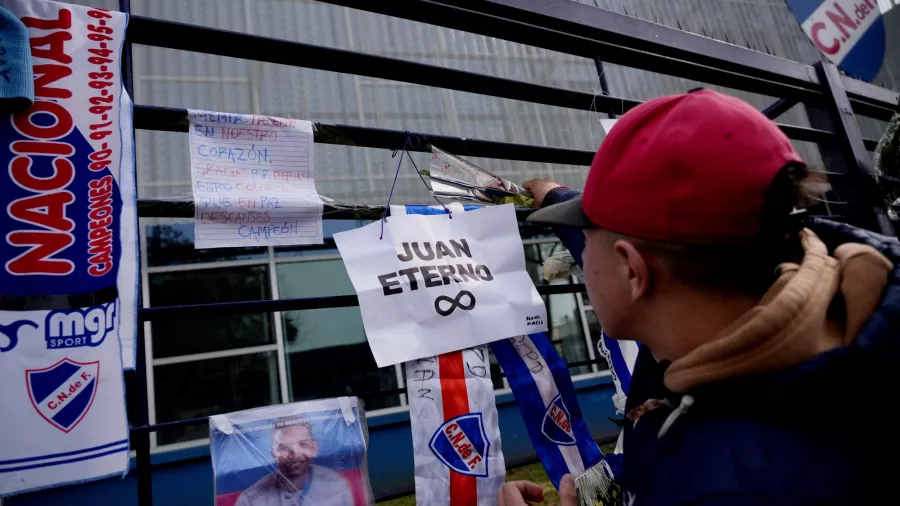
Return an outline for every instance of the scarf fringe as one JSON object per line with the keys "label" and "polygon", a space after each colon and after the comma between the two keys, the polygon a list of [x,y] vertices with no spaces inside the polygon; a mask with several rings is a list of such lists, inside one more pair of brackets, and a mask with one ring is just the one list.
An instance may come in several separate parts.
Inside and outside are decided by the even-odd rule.
{"label": "scarf fringe", "polygon": [[608,497],[609,490],[613,480],[613,473],[609,465],[605,460],[601,460],[599,463],[586,470],[584,474],[575,479],[576,489],[577,487],[580,506],[596,506],[598,497],[602,497],[605,501]]}

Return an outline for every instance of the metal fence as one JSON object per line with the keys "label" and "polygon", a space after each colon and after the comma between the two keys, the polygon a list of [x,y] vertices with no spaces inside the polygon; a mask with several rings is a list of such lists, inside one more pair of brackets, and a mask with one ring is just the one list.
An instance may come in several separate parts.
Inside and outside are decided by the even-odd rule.
{"label": "metal fence", "polygon": [[[615,118],[641,102],[610,95],[602,64],[615,64],[780,98],[762,111],[773,120],[800,103],[805,108],[811,128],[779,124],[790,139],[818,143],[832,187],[827,199],[832,204],[816,207],[815,212],[894,236],[872,173],[870,152],[878,141],[861,137],[856,115],[889,120],[898,99],[898,93],[843,76],[830,62],[810,66],[572,1],[510,0],[394,0],[385,3],[368,0],[324,0],[333,4],[493,37],[594,60],[603,94],[596,95],[416,62],[132,15],[128,28],[123,61],[126,90],[133,96],[132,43],[365,76],[585,111],[597,110]],[[139,311],[135,398],[138,409],[130,431],[136,458],[138,504],[152,505],[150,433],[165,428],[208,423],[206,417],[152,425],[148,424],[146,358],[143,342],[143,322],[204,315],[261,313],[354,306],[359,304],[355,296],[327,297],[144,308]],[[456,155],[582,166],[590,165],[593,151],[500,142],[413,132],[424,140],[418,150],[433,142]],[[391,150],[402,147],[406,131],[317,123],[314,142]],[[134,128],[184,133],[188,130],[187,110],[135,105]],[[194,217],[192,202],[167,200],[139,200],[139,217]],[[377,206],[325,206],[323,219],[379,219],[384,209]],[[541,295],[584,292],[584,285],[539,286]],[[404,388],[375,392],[354,392],[359,396],[403,394]],[[130,12],[130,0],[120,0],[121,11]],[[571,368],[595,362],[591,360],[568,364]],[[518,210],[520,220],[529,211]]]}

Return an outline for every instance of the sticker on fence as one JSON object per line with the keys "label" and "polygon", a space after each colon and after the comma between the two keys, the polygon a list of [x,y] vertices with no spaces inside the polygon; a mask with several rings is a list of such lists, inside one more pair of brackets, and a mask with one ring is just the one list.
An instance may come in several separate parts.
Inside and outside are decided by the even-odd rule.
{"label": "sticker on fence", "polygon": [[190,124],[189,129],[192,183],[195,206],[195,247],[202,248],[284,245],[319,244],[323,243],[322,218],[323,205],[315,187],[313,126],[311,122],[265,116],[189,110]]}
{"label": "sticker on fence", "polygon": [[381,222],[334,235],[359,300],[365,331],[375,359],[379,367],[468,348],[511,336],[546,330],[547,322],[545,306],[525,268],[525,258],[513,206],[503,205],[449,215],[410,215],[390,216],[384,225],[383,240]]}
{"label": "sticker on fence", "polygon": [[133,364],[137,259],[136,195],[132,159],[130,103],[124,93],[120,71],[127,16],[123,13],[41,0],[0,0],[0,4],[20,19],[27,28],[33,64],[35,103],[23,113],[3,117],[0,123],[0,167],[0,292],[0,457],[0,496],[126,473],[128,466],[128,430],[122,369]]}
{"label": "sticker on fence", "polygon": [[786,0],[805,33],[826,58],[849,74],[859,79],[870,81],[877,75],[883,64],[886,48],[886,33],[879,0]]}

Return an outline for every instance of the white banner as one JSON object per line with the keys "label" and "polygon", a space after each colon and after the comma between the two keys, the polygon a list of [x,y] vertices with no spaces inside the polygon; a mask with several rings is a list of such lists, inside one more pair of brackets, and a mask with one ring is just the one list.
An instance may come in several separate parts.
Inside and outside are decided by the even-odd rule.
{"label": "white banner", "polygon": [[[880,10],[873,0],[836,0],[834,1],[823,1],[807,19],[801,23],[802,29],[825,55],[828,59],[837,65],[841,64],[845,58],[860,41],[872,25],[879,19]],[[879,64],[884,51],[882,46]]]}
{"label": "white banner", "polygon": [[501,448],[500,432],[487,348],[480,346],[472,349],[412,361],[405,363],[414,454],[416,501],[417,506],[451,506],[460,505],[496,506],[497,495],[505,480],[505,464]]}
{"label": "white banner", "polygon": [[405,215],[389,217],[384,225],[377,223],[334,235],[335,240],[359,299],[365,331],[375,359],[379,367],[469,348],[495,340],[547,330],[546,308],[525,268],[524,253],[513,206],[503,205],[449,215]]}
{"label": "white banner", "polygon": [[131,108],[122,88],[120,56],[127,23],[126,14],[42,0],[0,0],[1,5],[16,14],[28,28],[33,62],[35,102],[29,110],[0,120],[0,167],[0,266],[0,436],[0,496],[126,473],[128,466],[128,432],[124,399],[122,341],[127,343],[126,362],[133,362],[137,259],[137,228],[130,120]]}

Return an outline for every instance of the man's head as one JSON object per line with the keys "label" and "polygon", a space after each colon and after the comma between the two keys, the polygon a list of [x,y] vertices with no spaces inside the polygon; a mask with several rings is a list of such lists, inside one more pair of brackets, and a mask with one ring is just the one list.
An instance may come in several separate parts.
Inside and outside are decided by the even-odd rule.
{"label": "man's head", "polygon": [[798,192],[808,171],[789,141],[773,122],[745,102],[706,89],[681,95],[662,97],[642,104],[622,117],[604,140],[593,161],[582,198],[534,212],[529,221],[585,228],[586,247],[583,254],[585,280],[592,303],[603,328],[612,336],[640,340],[646,332],[659,332],[660,325],[647,325],[660,318],[701,318],[705,315],[671,314],[683,311],[677,302],[689,300],[694,296],[757,299],[769,285],[789,233],[788,217],[797,202]]}
{"label": "man's head", "polygon": [[271,453],[279,469],[279,472],[289,478],[293,478],[303,476],[308,472],[311,460],[317,456],[318,446],[313,437],[312,426],[308,420],[283,419],[276,422],[272,435],[272,442]]}

